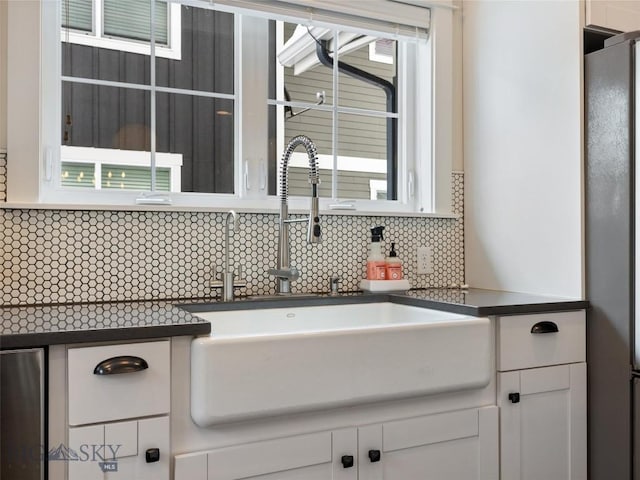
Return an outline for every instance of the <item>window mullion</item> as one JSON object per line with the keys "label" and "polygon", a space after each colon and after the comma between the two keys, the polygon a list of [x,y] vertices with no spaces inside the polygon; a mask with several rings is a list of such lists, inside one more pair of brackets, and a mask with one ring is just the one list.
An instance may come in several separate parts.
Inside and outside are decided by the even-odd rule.
{"label": "window mullion", "polygon": [[103,36],[103,8],[104,10],[103,0],[94,0],[94,5],[93,3],[94,8],[93,15],[94,19],[93,32],[95,37],[100,38]]}
{"label": "window mullion", "polygon": [[156,112],[156,77],[155,44],[155,1],[151,0],[150,5],[150,84],[151,88],[150,95],[150,155],[151,191],[155,193],[157,180],[156,169]]}
{"label": "window mullion", "polygon": [[338,121],[338,97],[339,99],[338,82],[339,47],[338,31],[334,29],[333,34],[336,47],[335,49],[332,75],[333,95],[332,124],[332,153],[333,157],[332,180],[332,198],[338,199]]}
{"label": "window mullion", "polygon": [[[285,146],[285,109],[283,104],[276,103],[276,107],[277,111],[276,116],[277,120],[276,131],[276,156],[275,160],[276,164],[275,168],[276,172],[278,171],[279,157],[284,150]],[[284,96],[283,94],[285,85],[285,67],[277,60],[277,54],[275,59],[276,65],[276,102],[283,100]],[[284,44],[284,21],[276,21],[276,51],[280,51]],[[276,194],[280,195],[280,183],[276,177]]]}
{"label": "window mullion", "polygon": [[98,161],[99,162],[95,162],[94,167],[95,184],[94,186],[96,190],[101,190],[102,188],[102,162]]}
{"label": "window mullion", "polygon": [[[268,170],[260,165],[269,158],[268,151],[268,134],[269,64],[268,45],[269,19],[244,15],[237,15],[240,19],[240,37],[238,50],[240,56],[235,64],[239,66],[241,81],[241,91],[238,100],[241,121],[238,132],[241,137],[241,150],[238,168],[242,182],[239,194],[247,198],[264,198],[269,194],[262,175]],[[260,187],[265,184],[264,190]]]}

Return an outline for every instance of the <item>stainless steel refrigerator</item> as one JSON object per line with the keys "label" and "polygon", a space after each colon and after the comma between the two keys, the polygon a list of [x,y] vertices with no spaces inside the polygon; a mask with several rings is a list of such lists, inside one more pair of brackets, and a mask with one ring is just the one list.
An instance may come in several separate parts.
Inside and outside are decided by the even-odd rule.
{"label": "stainless steel refrigerator", "polygon": [[640,480],[640,164],[636,163],[640,158],[640,31],[608,38],[603,49],[585,55],[585,209],[586,295],[591,305],[587,318],[589,467],[591,480]]}
{"label": "stainless steel refrigerator", "polygon": [[44,480],[46,476],[46,445],[44,437],[44,400],[45,396],[44,385],[44,350],[40,349],[0,350],[0,480]]}

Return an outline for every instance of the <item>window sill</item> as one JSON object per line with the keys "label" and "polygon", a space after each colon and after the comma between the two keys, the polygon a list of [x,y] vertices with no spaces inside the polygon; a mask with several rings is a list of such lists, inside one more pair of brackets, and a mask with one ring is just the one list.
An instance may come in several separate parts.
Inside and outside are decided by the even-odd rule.
{"label": "window sill", "polygon": [[[97,211],[166,212],[200,212],[223,213],[228,211],[230,207],[207,207],[159,205],[114,205],[92,204],[81,205],[77,204],[33,203],[8,202],[0,204],[0,210],[8,210],[13,209],[28,210],[32,209],[41,210]],[[321,210],[321,215],[344,216],[363,216],[425,218],[460,219],[463,215],[452,213],[430,213],[408,212],[381,212],[353,210]],[[279,215],[278,209],[270,208],[232,207],[237,213],[266,214]],[[309,210],[305,209],[290,208],[289,214],[307,214]]]}

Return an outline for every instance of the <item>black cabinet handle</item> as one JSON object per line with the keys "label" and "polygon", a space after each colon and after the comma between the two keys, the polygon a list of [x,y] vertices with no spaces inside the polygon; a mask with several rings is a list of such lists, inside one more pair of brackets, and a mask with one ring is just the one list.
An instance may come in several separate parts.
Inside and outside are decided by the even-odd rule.
{"label": "black cabinet handle", "polygon": [[369,450],[368,452],[368,456],[372,464],[380,461],[381,457],[381,451],[379,450]]}
{"label": "black cabinet handle", "polygon": [[107,375],[129,373],[141,371],[146,369],[149,367],[147,362],[142,358],[134,356],[120,356],[114,357],[102,361],[95,367],[93,373],[97,375]]}
{"label": "black cabinet handle", "polygon": [[520,401],[520,394],[518,393],[509,393],[508,395],[508,399],[512,402],[510,403],[519,403]]}
{"label": "black cabinet handle", "polygon": [[542,321],[542,322],[535,323],[531,329],[531,334],[536,334],[555,333],[559,331],[556,323],[549,321]]}
{"label": "black cabinet handle", "polygon": [[151,448],[146,450],[145,455],[146,463],[152,463],[159,462],[160,460],[160,450],[157,448]]}
{"label": "black cabinet handle", "polygon": [[343,466],[343,468],[350,468],[354,466],[354,457],[351,455],[345,455],[341,457],[341,462]]}

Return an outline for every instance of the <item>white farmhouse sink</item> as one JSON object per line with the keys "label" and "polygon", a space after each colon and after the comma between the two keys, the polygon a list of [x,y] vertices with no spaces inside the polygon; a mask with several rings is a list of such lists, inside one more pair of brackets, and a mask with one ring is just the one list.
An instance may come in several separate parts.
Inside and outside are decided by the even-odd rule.
{"label": "white farmhouse sink", "polygon": [[194,422],[203,427],[234,421],[392,399],[483,387],[489,383],[492,373],[491,358],[492,338],[490,322],[487,318],[479,318],[390,303],[361,304],[206,312],[194,314],[211,322],[212,332],[210,336],[195,339],[191,346],[191,411]]}

